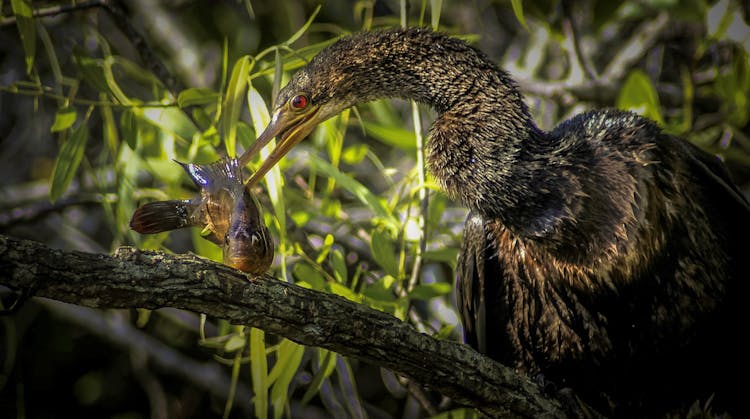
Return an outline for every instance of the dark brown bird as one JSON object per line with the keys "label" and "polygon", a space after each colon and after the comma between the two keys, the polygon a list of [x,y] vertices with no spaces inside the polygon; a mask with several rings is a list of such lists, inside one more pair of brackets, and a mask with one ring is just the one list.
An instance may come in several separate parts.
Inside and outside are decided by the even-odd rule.
{"label": "dark brown bird", "polygon": [[256,274],[261,274],[267,271],[272,262],[274,254],[273,242],[263,220],[259,204],[243,183],[242,173],[236,159],[225,158],[211,164],[203,165],[180,163],[194,182],[201,189],[199,195],[193,199],[150,202],[138,208],[131,217],[130,227],[141,234],[150,234],[188,227],[201,227],[209,233],[205,238],[222,247],[224,263],[240,270]]}
{"label": "dark brown bird", "polygon": [[718,160],[686,142],[662,132],[655,123],[632,113],[615,110],[593,111],[574,117],[547,133],[535,125],[520,93],[507,73],[467,43],[426,29],[372,31],[343,38],[318,54],[278,93],[271,123],[240,160],[244,163],[274,136],[280,143],[249,181],[256,181],[319,123],[353,105],[381,98],[406,98],[430,105],[438,112],[427,142],[427,166],[449,196],[470,208],[457,269],[457,295],[467,343],[500,362],[560,388],[569,387],[603,414],[617,416],[657,416],[688,407],[697,399],[704,403],[713,395],[714,412],[732,408],[737,415],[748,411],[742,399],[748,361],[743,345],[747,316],[741,305],[746,299],[750,257],[745,243],[750,236],[750,207]]}

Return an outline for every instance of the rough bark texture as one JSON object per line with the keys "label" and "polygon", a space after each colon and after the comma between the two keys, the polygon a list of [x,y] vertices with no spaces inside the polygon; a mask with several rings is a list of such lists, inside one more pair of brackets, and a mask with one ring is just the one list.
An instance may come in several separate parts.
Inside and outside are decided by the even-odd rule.
{"label": "rough bark texture", "polygon": [[148,308],[174,307],[226,319],[232,323],[256,327],[305,345],[321,347],[391,369],[442,393],[460,403],[476,407],[489,416],[538,417],[566,417],[559,401],[544,397],[533,383],[460,343],[436,339],[418,332],[411,326],[390,315],[350,301],[338,296],[307,289],[266,276],[251,276],[225,266],[190,255],[170,255],[160,252],[121,248],[113,256],[56,250],[39,243],[0,235],[0,284],[16,290],[30,290],[36,295],[83,306],[101,308]]}

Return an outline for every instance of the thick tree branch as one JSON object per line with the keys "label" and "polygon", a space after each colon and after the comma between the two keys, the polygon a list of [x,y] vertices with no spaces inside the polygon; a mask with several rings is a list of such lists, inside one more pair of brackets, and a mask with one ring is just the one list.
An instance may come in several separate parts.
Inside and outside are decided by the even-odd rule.
{"label": "thick tree branch", "polygon": [[532,382],[460,343],[436,339],[418,332],[411,326],[390,315],[347,300],[338,296],[307,289],[266,276],[249,276],[225,266],[190,255],[170,255],[159,252],[120,248],[114,256],[55,250],[38,243],[0,235],[0,284],[18,290],[34,289],[35,295],[89,307],[110,308],[146,308],[175,307],[226,319],[232,323],[253,326],[308,346],[318,346],[388,368],[438,391],[460,403],[473,406],[490,416],[543,417],[565,417],[560,402],[545,398]]}

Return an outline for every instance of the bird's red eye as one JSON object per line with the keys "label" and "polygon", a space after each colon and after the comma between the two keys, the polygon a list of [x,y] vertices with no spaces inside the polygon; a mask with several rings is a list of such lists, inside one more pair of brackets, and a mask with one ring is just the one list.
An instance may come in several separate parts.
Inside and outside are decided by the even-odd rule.
{"label": "bird's red eye", "polygon": [[308,103],[308,98],[304,95],[298,95],[294,97],[293,97],[291,101],[291,106],[296,109],[302,109],[306,107]]}

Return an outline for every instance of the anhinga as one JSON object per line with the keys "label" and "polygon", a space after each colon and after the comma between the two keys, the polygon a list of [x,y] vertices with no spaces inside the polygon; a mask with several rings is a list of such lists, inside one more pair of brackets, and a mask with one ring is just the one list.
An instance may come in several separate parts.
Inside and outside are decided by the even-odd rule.
{"label": "anhinga", "polygon": [[449,196],[470,208],[457,269],[457,294],[467,342],[476,349],[530,377],[541,377],[558,388],[571,387],[577,395],[607,415],[659,415],[712,397],[714,409],[746,409],[739,404],[744,386],[736,382],[747,372],[747,358],[740,343],[747,329],[744,303],[750,273],[746,242],[750,237],[750,205],[732,183],[723,165],[714,157],[684,141],[664,133],[656,124],[633,113],[615,110],[594,111],[578,115],[546,133],[534,124],[522,97],[509,75],[476,49],[457,39],[421,28],[365,32],[346,37],[326,48],[295,74],[278,95],[269,126],[239,160],[243,165],[275,136],[279,143],[249,181],[254,182],[321,122],[356,104],[380,98],[407,98],[432,106],[438,112],[426,146],[428,168]]}

